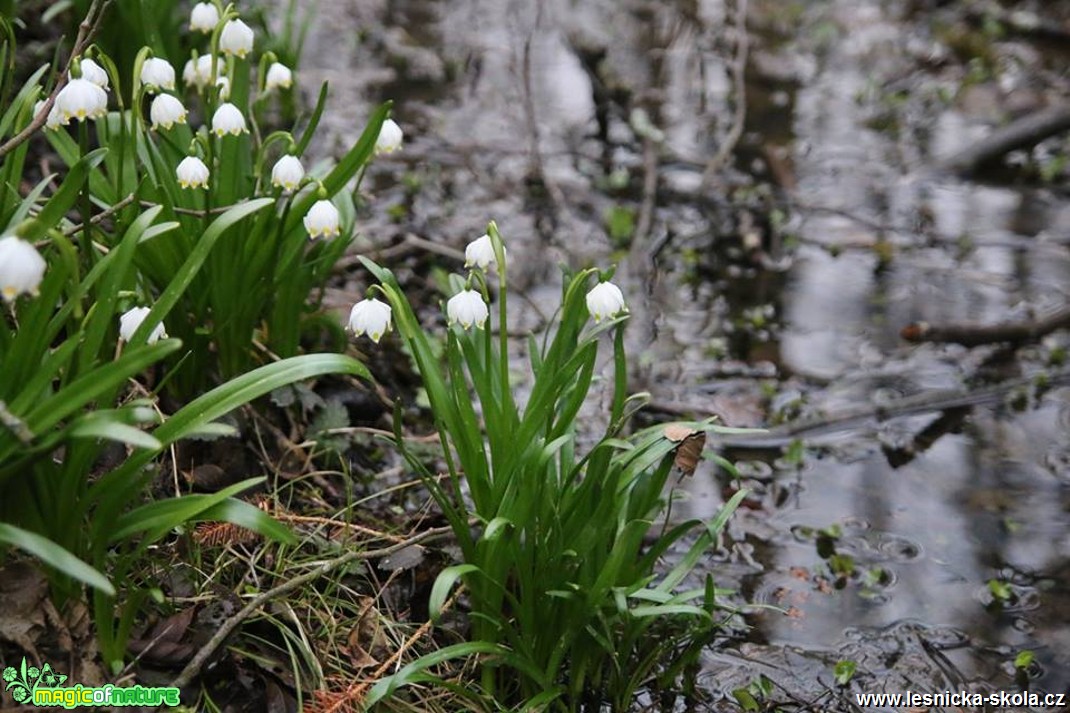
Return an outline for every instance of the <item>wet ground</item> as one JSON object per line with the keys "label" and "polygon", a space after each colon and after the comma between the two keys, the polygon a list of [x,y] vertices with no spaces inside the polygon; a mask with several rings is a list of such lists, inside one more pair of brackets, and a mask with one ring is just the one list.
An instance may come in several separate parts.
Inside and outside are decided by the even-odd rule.
{"label": "wet ground", "polygon": [[[899,330],[914,321],[1006,323],[1065,306],[1070,280],[1068,177],[1051,142],[978,181],[936,171],[940,159],[974,143],[1000,121],[1070,97],[1065,51],[1046,39],[997,30],[961,7],[866,0],[750,4],[746,47],[736,42],[734,7],[714,0],[669,3],[472,0],[367,2],[321,0],[300,73],[307,92],[326,79],[332,89],[321,156],[354,139],[374,103],[391,98],[407,139],[403,153],[377,163],[366,181],[361,251],[427,252],[444,271],[460,269],[457,252],[495,218],[507,240],[515,279],[531,301],[510,329],[537,328],[557,297],[556,265],[617,261],[633,313],[631,336],[637,388],[647,389],[663,418],[717,414],[731,425],[762,425],[790,435],[757,448],[727,443],[752,494],[731,527],[731,541],[709,564],[721,585],[738,587],[745,600],[781,608],[749,615],[746,638],[709,651],[701,681],[716,699],[767,676],[776,686],[756,697],[821,710],[852,709],[849,691],[1015,690],[1066,692],[1070,682],[1070,388],[1014,389],[974,408],[915,410],[900,419],[859,418],[814,431],[787,432],[782,425],[874,405],[894,415],[903,399],[938,390],[973,389],[1054,370],[1068,339],[1060,332],[1007,356],[990,347],[905,344]],[[675,516],[713,514],[733,482],[704,465],[687,484]],[[349,284],[332,297],[341,306],[361,292],[367,278],[354,267]],[[858,665],[852,681],[837,693],[833,670],[840,660]],[[737,113],[738,68],[746,66],[743,113]],[[1061,3],[1020,3],[1019,10],[1065,10]],[[1013,664],[1023,650],[1036,657],[1019,672]]]}

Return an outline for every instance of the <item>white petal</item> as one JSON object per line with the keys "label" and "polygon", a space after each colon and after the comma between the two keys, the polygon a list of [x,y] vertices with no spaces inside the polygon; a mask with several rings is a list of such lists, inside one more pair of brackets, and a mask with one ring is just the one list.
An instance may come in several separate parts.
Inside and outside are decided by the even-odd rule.
{"label": "white petal", "polygon": [[[125,342],[130,342],[136,332],[150,312],[150,308],[146,307],[135,307],[120,316],[120,339]],[[154,327],[150,333],[146,341],[149,344],[154,344],[161,338],[166,338],[167,336],[163,323],[161,322]]]}
{"label": "white petal", "polygon": [[384,333],[389,331],[391,324],[391,310],[390,306],[376,299],[367,299],[356,303],[350,312],[349,327],[357,337],[366,333],[376,344]]}
{"label": "white petal", "polygon": [[254,39],[254,34],[251,28],[239,19],[232,19],[225,24],[219,36],[219,50],[226,54],[232,54],[242,58],[253,49]]}
{"label": "white petal", "polygon": [[586,303],[589,311],[596,321],[616,315],[626,309],[624,298],[620,288],[610,282],[601,282],[589,291],[586,297]]}
{"label": "white petal", "polygon": [[201,188],[207,186],[210,174],[208,167],[200,158],[194,156],[189,156],[182,160],[176,168],[176,176],[181,188]]}
{"label": "white petal", "polygon": [[328,200],[318,200],[310,209],[303,221],[310,238],[315,238],[321,235],[327,237],[340,235],[340,215],[336,207]]}
{"label": "white petal", "polygon": [[480,293],[474,290],[463,290],[447,302],[447,318],[450,325],[458,321],[466,330],[474,324],[481,329],[489,316],[489,310]]}
{"label": "white petal", "polygon": [[0,294],[4,301],[10,302],[21,294],[35,295],[42,280],[47,264],[33,245],[14,236],[0,238]]}
{"label": "white petal", "polygon": [[190,26],[190,30],[208,33],[213,32],[220,19],[217,9],[213,3],[209,2],[202,2],[195,5],[191,11]]}
{"label": "white petal", "polygon": [[278,62],[274,62],[268,69],[265,80],[265,88],[269,91],[278,88],[288,89],[293,85],[292,72],[288,67]]}
{"label": "white petal", "polygon": [[391,153],[401,148],[403,137],[403,133],[399,125],[393,119],[387,119],[383,123],[375,145],[375,153]]}
{"label": "white petal", "polygon": [[160,94],[154,98],[150,108],[151,127],[155,129],[159,126],[169,129],[175,124],[186,124],[187,112],[180,100],[168,94]]}
{"label": "white petal", "polygon": [[[489,235],[484,235],[467,245],[465,252],[465,267],[470,267],[475,266],[486,271],[489,266],[496,263],[496,258],[492,242]],[[505,249],[503,245],[503,257],[505,254]]]}
{"label": "white petal", "polygon": [[244,117],[236,106],[230,103],[224,103],[219,106],[213,115],[212,120],[212,130],[217,136],[221,137],[227,134],[238,135],[248,132]]}
{"label": "white petal", "polygon": [[305,174],[304,169],[299,158],[291,155],[284,155],[277,161],[272,170],[272,184],[277,187],[281,187],[287,190],[295,190],[299,185]]}

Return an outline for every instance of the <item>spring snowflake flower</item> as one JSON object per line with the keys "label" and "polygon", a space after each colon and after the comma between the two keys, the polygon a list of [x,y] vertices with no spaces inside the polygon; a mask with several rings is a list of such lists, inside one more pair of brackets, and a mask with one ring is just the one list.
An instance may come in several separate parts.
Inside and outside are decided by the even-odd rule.
{"label": "spring snowflake flower", "polygon": [[[81,78],[91,82],[106,91],[109,87],[109,77],[106,71],[96,62],[89,58],[80,59],[80,65],[82,74]],[[75,79],[72,73],[68,73],[68,78],[71,80]]]}
{"label": "spring snowflake flower", "polygon": [[[146,307],[135,307],[120,316],[120,339],[125,342],[129,342],[150,312],[150,308]],[[147,339],[147,344],[155,344],[160,338],[167,338],[166,330],[162,322],[154,327]]]}
{"label": "spring snowflake flower", "polygon": [[84,78],[77,78],[69,81],[58,94],[55,101],[58,123],[66,126],[71,119],[84,120],[88,118],[95,119],[104,116],[107,111],[107,94],[101,87]]}
{"label": "spring snowflake flower", "polygon": [[340,234],[340,213],[330,200],[318,200],[310,209],[303,220],[310,239],[323,235],[325,237],[336,236]]}
{"label": "spring snowflake flower", "polygon": [[608,281],[599,283],[586,294],[586,303],[589,311],[596,321],[614,316],[626,310],[624,298],[620,288]]}
{"label": "spring snowflake flower", "polygon": [[220,137],[229,134],[236,136],[248,132],[244,117],[240,111],[234,104],[228,103],[224,103],[219,106],[213,115],[211,124],[213,133]]}
{"label": "spring snowflake flower", "polygon": [[176,174],[178,182],[181,188],[203,188],[207,187],[210,173],[208,167],[200,158],[193,156],[189,156],[182,160],[178,165],[176,169]]}
{"label": "spring snowflake flower", "polygon": [[391,119],[387,119],[383,123],[375,145],[375,151],[377,154],[384,153],[392,153],[400,149],[403,141],[403,133],[399,125]]}
{"label": "spring snowflake flower", "polygon": [[[200,55],[195,59],[188,60],[183,69],[183,81],[189,86],[193,86],[202,89],[208,85],[210,81],[213,68],[213,56],[208,54]],[[218,58],[215,62],[216,74],[219,75],[221,67]]]}
{"label": "spring snowflake flower", "polygon": [[226,23],[219,37],[219,50],[225,54],[234,55],[243,59],[253,48],[254,38],[253,30],[240,19],[232,19]]}
{"label": "spring snowflake flower", "polygon": [[265,80],[265,89],[269,91],[280,88],[285,89],[289,89],[293,83],[292,71],[286,66],[278,62],[274,62],[268,69]]}
{"label": "spring snowflake flower", "polygon": [[174,90],[176,77],[174,68],[167,60],[159,58],[148,58],[143,63],[140,76],[141,83],[149,92],[157,92],[161,90]]}
{"label": "spring snowflake flower", "polygon": [[366,333],[373,342],[378,343],[380,339],[391,328],[391,307],[385,303],[375,299],[365,299],[355,304],[351,311],[348,326],[351,331],[358,337]]}
{"label": "spring snowflake flower", "polygon": [[474,324],[479,328],[483,327],[489,315],[488,307],[482,296],[477,290],[466,289],[449,299],[446,306],[447,318],[450,325],[459,322],[463,328],[468,329]]}
{"label": "spring snowflake flower", "polygon": [[272,184],[276,187],[280,187],[290,191],[296,190],[304,177],[305,173],[304,169],[299,158],[292,155],[283,155],[275,164],[272,170]]}
{"label": "spring snowflake flower", "polygon": [[209,34],[213,32],[220,19],[218,10],[214,4],[210,2],[199,2],[192,8],[190,19],[190,30]]}
{"label": "spring snowflake flower", "polygon": [[176,124],[185,124],[187,120],[187,111],[180,100],[168,94],[160,94],[154,98],[150,108],[151,127],[155,129],[160,126],[170,130]]}
{"label": "spring snowflake flower", "polygon": [[5,302],[10,302],[21,294],[36,295],[47,265],[45,261],[32,244],[13,236],[0,238],[0,294]]}
{"label": "spring snowflake flower", "polygon": [[[469,243],[465,250],[465,267],[470,267],[475,266],[486,271],[491,264],[496,264],[496,258],[492,242],[489,236],[485,234],[476,240]],[[505,254],[505,248],[503,245],[503,258]]]}

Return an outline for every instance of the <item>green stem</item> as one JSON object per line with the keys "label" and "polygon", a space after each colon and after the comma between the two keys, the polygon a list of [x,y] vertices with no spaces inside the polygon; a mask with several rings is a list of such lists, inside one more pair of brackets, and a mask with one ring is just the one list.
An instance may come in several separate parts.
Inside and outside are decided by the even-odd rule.
{"label": "green stem", "polygon": [[[94,264],[92,236],[92,209],[89,179],[91,172],[87,171],[81,191],[81,209],[83,230],[82,235],[82,248],[89,265]],[[79,141],[80,157],[83,157],[89,153],[89,137],[88,120],[82,120],[79,124]]]}

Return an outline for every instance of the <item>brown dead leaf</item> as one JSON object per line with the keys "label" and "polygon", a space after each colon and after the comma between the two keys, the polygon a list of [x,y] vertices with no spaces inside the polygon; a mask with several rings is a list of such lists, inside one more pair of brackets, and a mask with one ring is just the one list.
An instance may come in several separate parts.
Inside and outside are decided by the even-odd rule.
{"label": "brown dead leaf", "polygon": [[196,612],[196,607],[190,607],[159,621],[145,636],[131,640],[127,646],[145,662],[161,665],[174,666],[183,664],[191,659],[199,647],[188,639],[187,634]]}

